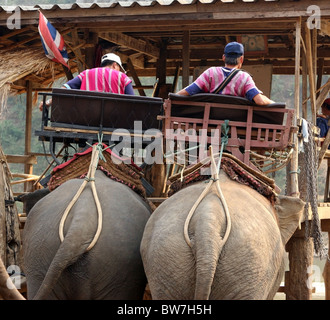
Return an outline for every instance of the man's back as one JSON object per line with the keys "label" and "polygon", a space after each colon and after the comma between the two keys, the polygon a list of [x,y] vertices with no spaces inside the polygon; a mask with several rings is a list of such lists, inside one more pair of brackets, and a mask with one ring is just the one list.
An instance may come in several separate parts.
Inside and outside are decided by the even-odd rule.
{"label": "man's back", "polygon": [[[201,91],[206,92],[214,92],[229,75],[229,74],[235,70],[224,67],[211,67],[203,73],[196,79],[195,83]],[[246,72],[240,70],[219,94],[222,94],[243,97],[246,97],[247,92],[251,89],[255,88],[255,84],[251,76]]]}
{"label": "man's back", "polygon": [[80,89],[85,90],[116,93],[123,94],[125,93],[125,86],[132,81],[123,73],[119,71],[109,68],[103,68],[101,67],[99,68],[88,69],[82,72],[78,76],[81,81],[81,85]]}

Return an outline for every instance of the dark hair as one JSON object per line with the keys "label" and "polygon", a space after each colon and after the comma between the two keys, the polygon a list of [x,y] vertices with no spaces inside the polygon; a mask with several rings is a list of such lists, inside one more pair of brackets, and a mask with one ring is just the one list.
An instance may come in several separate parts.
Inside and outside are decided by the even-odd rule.
{"label": "dark hair", "polygon": [[103,67],[107,66],[111,66],[115,61],[111,60],[104,60],[101,64],[100,66]]}
{"label": "dark hair", "polygon": [[241,57],[236,57],[226,56],[225,54],[225,64],[234,66],[239,64],[238,59]]}
{"label": "dark hair", "polygon": [[327,108],[325,109],[330,110],[330,98],[328,98],[323,102],[322,107],[323,108]]}

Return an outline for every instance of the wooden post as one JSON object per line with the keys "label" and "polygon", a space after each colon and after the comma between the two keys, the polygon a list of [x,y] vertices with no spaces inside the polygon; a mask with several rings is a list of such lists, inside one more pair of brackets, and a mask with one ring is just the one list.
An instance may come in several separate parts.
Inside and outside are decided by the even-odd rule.
{"label": "wooden post", "polygon": [[302,102],[303,100],[302,107],[302,117],[307,120],[308,115],[307,110],[307,93],[308,87],[307,82],[307,65],[306,56],[305,52],[302,56]]}
{"label": "wooden post", "polygon": [[[317,74],[316,93],[316,98],[318,98],[320,94],[321,93],[317,90],[320,90],[322,83],[322,78],[324,70],[324,58],[320,58],[322,59],[319,59],[318,74]],[[316,104],[316,113],[318,113],[318,107]]]}
{"label": "wooden post", "polygon": [[311,286],[308,286],[308,280],[312,272],[311,267],[313,264],[313,242],[311,238],[305,239],[305,231],[304,224],[302,224],[302,230],[297,230],[287,244],[286,248],[289,253],[289,269],[288,286],[286,282],[285,288],[286,296],[286,300],[311,300],[312,294],[312,290]]}
{"label": "wooden post", "polygon": [[[313,246],[312,239],[305,239],[303,230],[297,230],[287,244],[286,248],[289,254],[289,272],[285,282],[286,299],[291,300],[298,300],[311,299],[311,292],[306,283],[307,278],[308,280],[307,268],[312,264],[313,258],[312,254]],[[300,115],[300,92],[299,88],[300,84],[300,64],[301,22],[301,18],[298,18],[296,25],[296,29],[295,68],[295,107],[296,113],[292,124],[297,127],[297,120]],[[297,135],[294,133],[293,141],[294,145],[294,149],[290,166],[288,190],[288,194],[295,197],[300,197],[298,178],[298,150],[297,146],[298,142]]]}
{"label": "wooden post", "polygon": [[[25,134],[25,150],[24,154],[27,155],[31,152],[31,146],[32,124],[32,82],[28,80],[27,82],[26,101],[26,113]],[[25,164],[24,167],[24,173],[28,174],[32,174],[33,172],[33,165],[29,164]],[[25,183],[24,186],[24,191],[31,191],[33,190],[29,190],[31,186],[29,186],[29,183]]]}
{"label": "wooden post", "polygon": [[316,102],[315,83],[313,57],[312,44],[310,31],[308,28],[307,23],[305,23],[306,49],[307,66],[308,70],[309,78],[309,86],[311,103],[312,115],[312,122],[315,126],[316,124]]}
{"label": "wooden post", "polygon": [[[19,226],[19,220],[18,215],[17,208],[15,204],[13,194],[10,183],[10,173],[8,165],[1,147],[0,148],[0,202],[1,200],[0,209],[0,229],[0,253],[2,260],[7,266],[12,265],[16,265],[21,266],[21,240]],[[5,205],[5,200],[9,201],[8,202],[8,206]]]}
{"label": "wooden post", "polygon": [[95,53],[95,45],[97,44],[98,40],[98,34],[96,33],[89,32],[89,30],[85,30],[85,36],[86,42],[90,45],[85,48],[85,63],[87,68],[92,68],[94,67]]}
{"label": "wooden post", "polygon": [[[300,53],[301,21],[301,17],[296,24],[296,40],[295,45],[296,43],[295,54],[295,101],[295,116],[293,119],[293,126],[296,127],[297,125],[297,120],[300,115],[300,89],[299,91],[300,83],[299,79],[300,77]],[[293,136],[294,149],[290,165],[290,195],[294,196],[299,197],[298,178],[298,141],[296,132]]]}
{"label": "wooden post", "polygon": [[6,221],[5,200],[5,175],[4,170],[3,163],[5,163],[4,155],[0,145],[0,156],[1,154],[0,163],[0,258],[6,265],[6,238],[7,240],[6,233]]}
{"label": "wooden post", "polygon": [[[73,50],[73,51],[77,59],[78,72],[81,73],[85,68],[85,66],[82,60],[82,53],[80,48]],[[73,46],[78,46],[80,41],[79,37],[78,36],[77,28],[76,28],[71,31],[71,33],[73,42]]]}
{"label": "wooden post", "polygon": [[64,72],[66,75],[66,77],[68,81],[73,79],[74,78],[72,73],[71,70],[66,67],[67,66],[62,65],[62,67],[64,71]]}
{"label": "wooden post", "polygon": [[[141,87],[142,85],[134,67],[134,66],[130,58],[126,60],[128,61],[127,62],[128,68],[134,80],[136,86]],[[139,87],[138,91],[141,97],[142,96],[146,96],[144,89],[140,88]]]}
{"label": "wooden post", "polygon": [[[328,259],[327,260],[324,267],[323,274],[324,281],[325,285],[325,300],[330,300],[330,263]],[[322,231],[324,231],[328,233],[328,255],[330,255],[330,220],[322,220],[321,223]]]}
{"label": "wooden post", "polygon": [[157,61],[156,78],[159,79],[156,91],[155,96],[165,99],[168,95],[166,83],[166,71],[167,65],[166,67],[167,61],[167,40],[163,39],[161,43],[160,53],[159,58]]}
{"label": "wooden post", "polygon": [[183,54],[182,61],[182,70],[183,68],[182,75],[182,84],[183,88],[189,85],[189,81],[190,71],[189,72],[190,64],[190,32],[188,31],[184,31],[183,36],[183,46],[182,50]]}

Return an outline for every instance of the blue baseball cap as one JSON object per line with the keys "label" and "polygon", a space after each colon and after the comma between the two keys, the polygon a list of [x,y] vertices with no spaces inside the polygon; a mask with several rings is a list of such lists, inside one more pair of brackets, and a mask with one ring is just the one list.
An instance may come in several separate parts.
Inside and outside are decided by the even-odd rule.
{"label": "blue baseball cap", "polygon": [[229,42],[225,47],[224,52],[225,56],[229,56],[232,57],[237,58],[243,55],[244,55],[244,48],[242,44],[237,42]]}

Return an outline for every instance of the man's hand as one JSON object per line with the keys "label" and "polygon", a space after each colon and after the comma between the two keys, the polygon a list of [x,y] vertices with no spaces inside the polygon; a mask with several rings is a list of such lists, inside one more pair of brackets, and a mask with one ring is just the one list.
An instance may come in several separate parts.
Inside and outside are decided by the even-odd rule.
{"label": "man's hand", "polygon": [[[52,99],[48,99],[45,103],[47,107],[51,106],[52,102]],[[41,101],[39,105],[39,110],[42,111],[43,109],[43,101]]]}
{"label": "man's hand", "polygon": [[176,94],[185,96],[189,96],[189,93],[184,89],[181,90],[176,93]]}
{"label": "man's hand", "polygon": [[253,99],[256,104],[259,105],[266,105],[270,104],[275,103],[275,102],[264,95],[262,94],[257,94]]}

